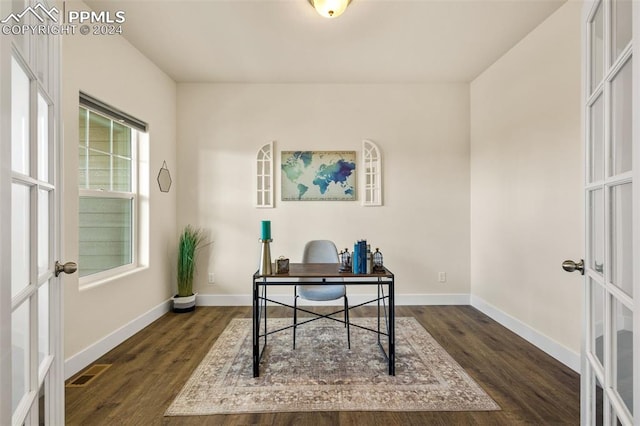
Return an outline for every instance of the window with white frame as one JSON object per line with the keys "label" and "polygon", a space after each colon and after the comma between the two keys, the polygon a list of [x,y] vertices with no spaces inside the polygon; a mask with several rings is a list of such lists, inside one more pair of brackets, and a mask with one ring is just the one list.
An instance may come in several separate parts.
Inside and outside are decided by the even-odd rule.
{"label": "window with white frame", "polygon": [[80,93],[79,120],[79,272],[81,277],[91,276],[97,280],[106,278],[136,267],[137,258],[138,212],[138,139],[141,132],[146,132],[146,124],[86,95]]}

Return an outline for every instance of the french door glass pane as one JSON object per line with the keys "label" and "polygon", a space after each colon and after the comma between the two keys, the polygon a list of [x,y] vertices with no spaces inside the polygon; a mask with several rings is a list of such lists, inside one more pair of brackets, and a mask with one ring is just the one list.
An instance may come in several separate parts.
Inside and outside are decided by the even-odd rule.
{"label": "french door glass pane", "polygon": [[589,209],[589,222],[590,236],[589,247],[590,251],[589,256],[590,262],[588,266],[598,273],[603,274],[604,268],[604,192],[601,188],[590,192]]}
{"label": "french door glass pane", "polygon": [[79,204],[79,267],[80,277],[106,270],[133,263],[132,252],[132,244],[133,238],[132,231],[133,199],[113,198],[80,197]]}
{"label": "french door glass pane", "polygon": [[590,164],[588,180],[591,182],[602,180],[604,176],[604,124],[603,101],[603,96],[601,93],[590,107],[590,124],[589,157]]}
{"label": "french door glass pane", "polygon": [[589,279],[591,290],[591,318],[592,352],[596,357],[600,363],[600,367],[604,365],[604,340],[603,336],[604,330],[604,290],[598,283],[591,279]]}
{"label": "french door glass pane", "polygon": [[11,227],[12,266],[11,270],[12,297],[30,284],[30,264],[29,260],[30,246],[30,187],[23,185],[14,183],[12,186],[12,204]]}
{"label": "french door glass pane", "polygon": [[[36,38],[36,63],[38,79],[45,88],[49,88],[49,73],[50,59],[49,57],[50,53],[49,45],[50,39],[46,34],[39,34]],[[53,22],[46,17],[43,17],[46,21],[40,25],[49,25]]]}
{"label": "french door glass pane", "polygon": [[41,387],[39,391],[39,403],[38,418],[39,416],[38,423],[40,425],[46,425],[47,423],[46,418],[47,420],[46,411],[47,397],[46,392],[47,386],[45,381]]}
{"label": "french door glass pane", "polygon": [[49,192],[45,190],[39,190],[38,193],[38,273],[43,274],[48,270],[49,266],[49,214],[50,210],[49,199]]}
{"label": "french door glass pane", "polygon": [[611,245],[611,282],[629,295],[633,297],[633,258],[632,235],[632,183],[627,183],[612,187],[611,192],[611,227],[610,231]]}
{"label": "french door glass pane", "polygon": [[28,175],[30,171],[29,165],[30,157],[30,146],[29,142],[30,134],[30,123],[29,116],[30,104],[29,100],[30,82],[29,78],[15,58],[12,58],[11,110],[12,168],[14,171]]}
{"label": "french door glass pane", "polygon": [[613,174],[618,174],[631,170],[632,164],[632,60],[629,59],[615,77],[612,82],[612,151],[611,155],[612,161],[612,170]]}
{"label": "french door glass pane", "polygon": [[[29,47],[29,32],[27,31],[18,35],[13,35],[13,39],[16,45],[21,52],[23,57],[28,58],[30,50]],[[23,12],[28,5],[28,0],[11,0],[11,9],[13,14],[19,14]],[[31,19],[30,15],[28,14],[23,17],[22,24],[29,24]]]}
{"label": "french door glass pane", "polygon": [[44,97],[39,92],[38,97],[38,112],[37,125],[38,147],[38,179],[44,181],[49,182],[49,106]]}
{"label": "french door glass pane", "polygon": [[590,64],[590,93],[592,93],[603,78],[604,58],[604,23],[602,2],[601,1],[589,27],[591,41],[590,52],[591,63]]}
{"label": "french door glass pane", "polygon": [[49,344],[49,282],[45,282],[38,290],[38,342],[39,366],[50,353]]}
{"label": "french door glass pane", "polygon": [[613,310],[615,331],[614,338],[614,346],[617,350],[614,356],[615,368],[615,375],[614,377],[616,381],[615,388],[628,409],[633,415],[633,316],[633,312],[618,301],[615,301]]}
{"label": "french door glass pane", "polygon": [[612,34],[613,38],[612,40],[611,59],[613,63],[631,40],[632,36],[632,0],[616,0],[612,2]]}
{"label": "french door glass pane", "polygon": [[28,390],[29,378],[29,301],[27,300],[12,313],[12,321],[11,325],[12,333],[11,351],[12,369],[12,412],[14,411],[22,398]]}
{"label": "french door glass pane", "polygon": [[594,415],[595,425],[604,425],[604,400],[603,387],[596,375],[592,373],[594,380],[591,382],[595,384],[595,389],[593,389],[593,393],[594,401],[595,408],[593,412]]}

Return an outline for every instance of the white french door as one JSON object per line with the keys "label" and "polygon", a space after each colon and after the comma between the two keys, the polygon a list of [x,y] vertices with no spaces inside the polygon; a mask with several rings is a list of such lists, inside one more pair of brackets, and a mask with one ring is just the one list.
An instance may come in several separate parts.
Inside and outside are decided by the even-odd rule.
{"label": "white french door", "polygon": [[[59,36],[20,34],[8,35],[3,33],[0,37],[0,99],[2,114],[0,160],[2,179],[0,190],[2,238],[0,242],[2,263],[0,298],[0,348],[2,354],[0,364],[0,425],[64,424],[64,408],[61,318],[61,280],[56,277],[55,260],[59,252],[59,200],[56,186],[59,180],[58,165],[60,125],[59,121]],[[34,14],[41,12],[34,6],[47,7],[47,1],[30,2],[13,0],[0,2],[0,20],[14,13],[21,24],[46,25],[53,23],[47,16]]]}
{"label": "white french door", "polygon": [[584,61],[583,65],[585,158],[585,255],[584,270],[585,280],[582,383],[581,390],[582,424],[628,425],[640,424],[640,361],[640,305],[634,301],[640,297],[640,236],[639,157],[639,80],[638,47],[634,45],[634,37],[638,40],[638,21],[640,2],[628,0],[587,0],[585,4],[583,14]]}

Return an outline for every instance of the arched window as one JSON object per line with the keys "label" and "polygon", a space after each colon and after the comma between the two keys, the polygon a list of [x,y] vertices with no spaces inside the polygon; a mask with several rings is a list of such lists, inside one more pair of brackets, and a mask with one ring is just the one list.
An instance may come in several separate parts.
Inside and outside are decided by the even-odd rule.
{"label": "arched window", "polygon": [[382,179],[381,156],[379,148],[372,142],[368,140],[363,140],[362,149],[362,154],[364,170],[364,193],[362,199],[363,206],[382,206]]}
{"label": "arched window", "polygon": [[274,206],[273,187],[273,142],[266,144],[258,151],[256,161],[256,207],[261,208],[273,208]]}

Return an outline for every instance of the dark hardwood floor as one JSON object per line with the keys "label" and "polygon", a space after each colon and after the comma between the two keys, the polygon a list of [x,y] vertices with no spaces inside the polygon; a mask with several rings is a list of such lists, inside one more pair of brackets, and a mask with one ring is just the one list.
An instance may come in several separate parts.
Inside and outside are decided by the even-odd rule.
{"label": "dark hardwood floor", "polygon": [[[250,307],[200,307],[192,314],[167,314],[95,362],[114,365],[84,388],[66,388],[66,420],[69,425],[361,425],[508,425],[526,424],[547,425],[579,424],[579,375],[470,306],[398,306],[396,316],[414,316],[469,374],[501,407],[502,411],[484,412],[342,412],[253,414],[188,417],[162,417],[165,411],[219,335],[233,317],[251,317]],[[352,316],[376,315],[366,307],[353,312]],[[284,308],[273,308],[272,316],[290,316]]]}

